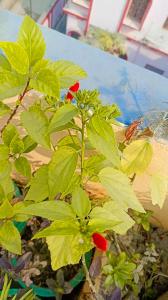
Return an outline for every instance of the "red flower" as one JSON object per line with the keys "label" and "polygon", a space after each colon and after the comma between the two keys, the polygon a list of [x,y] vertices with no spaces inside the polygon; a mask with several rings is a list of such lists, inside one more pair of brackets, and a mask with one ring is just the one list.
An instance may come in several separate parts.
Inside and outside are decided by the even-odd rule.
{"label": "red flower", "polygon": [[93,242],[97,248],[105,252],[106,252],[108,247],[108,243],[106,239],[100,234],[98,233],[94,233],[92,236]]}
{"label": "red flower", "polygon": [[78,91],[80,86],[79,83],[80,82],[76,82],[74,85],[69,88],[69,91],[66,96],[66,99],[70,101],[73,101],[71,100],[75,97],[69,92],[72,92],[74,93]]}

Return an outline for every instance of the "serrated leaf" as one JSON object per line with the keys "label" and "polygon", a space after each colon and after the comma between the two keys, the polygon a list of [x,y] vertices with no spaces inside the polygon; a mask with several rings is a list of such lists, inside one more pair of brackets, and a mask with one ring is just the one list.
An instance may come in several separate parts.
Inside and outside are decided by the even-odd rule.
{"label": "serrated leaf", "polygon": [[89,213],[91,209],[91,203],[88,196],[84,190],[83,190],[79,187],[78,187],[73,191],[72,196],[72,207],[77,216],[79,216],[81,218],[85,218]]}
{"label": "serrated leaf", "polygon": [[102,169],[99,174],[99,178],[102,184],[105,188],[112,199],[118,203],[126,210],[129,208],[131,208],[137,211],[141,212],[145,212],[141,204],[137,198],[133,190],[128,178],[125,174],[120,171],[110,167],[109,167]]}
{"label": "serrated leaf", "polygon": [[22,207],[20,210],[20,213],[23,213],[29,215],[33,215],[38,216],[43,218],[47,218],[47,219],[52,221],[57,220],[63,220],[65,221],[70,220],[73,222],[75,219],[75,215],[70,205],[70,204],[67,203],[62,201],[57,200],[56,202],[54,201],[45,201],[41,203],[33,204],[26,207]]}
{"label": "serrated leaf", "polygon": [[100,118],[97,116],[93,116],[88,126],[87,131],[88,137],[91,143],[96,149],[96,150],[102,154],[116,167],[120,167],[120,160],[119,153],[116,142],[113,130],[111,126],[104,120]]}
{"label": "serrated leaf", "polygon": [[34,235],[33,239],[41,238],[51,236],[69,236],[78,234],[80,229],[79,222],[78,222],[74,219],[72,223],[72,220],[60,220],[55,221],[48,227],[38,232]]}
{"label": "serrated leaf", "polygon": [[48,177],[48,166],[46,165],[44,165],[38,169],[34,176],[31,180],[30,184],[30,188],[26,196],[25,200],[29,200],[37,202],[39,202],[47,198],[49,194]]}
{"label": "serrated leaf", "polygon": [[28,162],[27,158],[23,157],[20,157],[16,159],[14,163],[15,167],[17,171],[18,172],[25,177],[27,177],[29,180],[31,176],[31,167],[29,161]]}
{"label": "serrated leaf", "polygon": [[14,137],[19,135],[19,134],[15,126],[11,124],[8,124],[5,128],[2,134],[2,139],[5,145],[9,147],[11,142]]}
{"label": "serrated leaf", "polygon": [[0,100],[1,100],[15,96],[22,93],[24,89],[27,82],[27,77],[26,75],[22,75],[12,71],[11,72],[7,71],[4,71],[0,70]]}
{"label": "serrated leaf", "polygon": [[8,160],[9,156],[9,148],[5,145],[4,144],[0,144],[0,161],[3,161]]}
{"label": "serrated leaf", "polygon": [[70,104],[65,104],[57,110],[55,114],[53,116],[50,122],[48,130],[50,134],[51,133],[58,130],[56,129],[58,128],[62,126],[63,126],[68,123],[77,115],[78,111],[78,110],[74,105]]}
{"label": "serrated leaf", "polygon": [[75,150],[71,148],[67,147],[62,147],[56,151],[53,156],[50,163],[49,162],[48,177],[48,182],[50,194],[50,199],[52,199],[59,193],[65,193],[66,190],[76,169],[78,156]]}
{"label": "serrated leaf", "polygon": [[2,49],[6,56],[8,60],[11,65],[18,73],[23,74],[27,74],[29,71],[29,59],[27,54],[23,47],[16,42],[11,42],[1,41],[0,44],[0,49]]}
{"label": "serrated leaf", "polygon": [[75,264],[79,263],[80,260],[82,255],[87,252],[91,249],[93,248],[93,246],[90,241],[91,240],[85,240],[83,236],[81,234],[77,234],[74,236],[55,236],[47,237],[46,242],[47,240],[48,247],[50,251],[52,268],[54,270],[56,270],[64,266],[71,264]]}
{"label": "serrated leaf", "polygon": [[10,107],[2,102],[0,102],[0,117],[3,116],[4,116],[10,113],[11,111]]}
{"label": "serrated leaf", "polygon": [[55,97],[59,98],[60,96],[60,84],[58,76],[52,71],[46,68],[47,69],[42,69],[40,72],[36,73],[30,81],[30,87],[46,95]]}
{"label": "serrated leaf", "polygon": [[10,176],[11,169],[11,165],[9,161],[7,160],[2,160],[0,164],[0,181],[4,179],[5,178]]}
{"label": "serrated leaf", "polygon": [[13,209],[13,208],[8,200],[5,200],[0,207],[0,219],[11,218],[12,218],[14,214]]}
{"label": "serrated leaf", "polygon": [[89,230],[92,232],[103,232],[106,230],[114,230],[116,233],[121,234],[126,234],[127,230],[131,228],[134,224],[135,223],[133,219],[125,212],[117,202],[113,201],[109,201],[105,203],[103,207],[96,207],[91,211],[90,216],[91,220],[89,222]]}
{"label": "serrated leaf", "polygon": [[27,131],[28,133],[34,141],[43,146],[46,148],[50,148],[50,138],[47,132],[48,130],[48,120],[46,116],[43,111],[40,110],[40,108],[36,107],[31,110],[24,112],[21,115],[21,121],[24,127]]}
{"label": "serrated leaf", "polygon": [[0,228],[0,244],[2,247],[10,252],[21,255],[21,239],[20,235],[18,231],[14,225],[12,221],[8,221],[4,223],[3,223]]}
{"label": "serrated leaf", "polygon": [[30,64],[31,65],[32,65],[37,61],[44,57],[46,47],[45,44],[45,42],[41,31],[39,27],[35,22],[33,19],[28,16],[26,16],[23,21],[19,31],[18,39],[18,43],[24,48],[29,58]]}
{"label": "serrated leaf", "polygon": [[87,73],[79,66],[69,61],[63,60],[58,60],[60,61],[52,62],[51,61],[50,65],[51,70],[54,70],[58,76],[60,80],[60,84],[61,88],[68,88],[75,83],[81,79],[86,77],[87,75]]}
{"label": "serrated leaf", "polygon": [[73,148],[78,151],[79,150],[81,149],[81,143],[79,139],[76,135],[68,135],[64,137],[57,142],[57,147],[67,146]]}
{"label": "serrated leaf", "polygon": [[35,149],[36,148],[38,144],[28,135],[23,138],[24,147],[24,151],[22,152],[27,153],[28,153]]}
{"label": "serrated leaf", "polygon": [[168,179],[167,177],[162,175],[158,173],[154,174],[153,174],[151,178],[151,196],[153,205],[159,205],[160,208],[162,208],[164,204],[166,197],[166,196],[168,189]]}
{"label": "serrated leaf", "polygon": [[19,154],[23,152],[24,150],[24,144],[20,137],[16,135],[15,135],[12,140],[10,144],[10,152],[14,153],[15,154]]}
{"label": "serrated leaf", "polygon": [[0,54],[0,71],[6,70],[7,71],[11,71],[11,66],[9,62],[3,54]]}
{"label": "serrated leaf", "polygon": [[123,171],[129,175],[130,175],[134,173],[138,174],[142,173],[146,170],[149,165],[151,161],[153,152],[151,144],[146,140],[136,140],[138,141],[134,141],[124,149],[123,153],[122,166]]}

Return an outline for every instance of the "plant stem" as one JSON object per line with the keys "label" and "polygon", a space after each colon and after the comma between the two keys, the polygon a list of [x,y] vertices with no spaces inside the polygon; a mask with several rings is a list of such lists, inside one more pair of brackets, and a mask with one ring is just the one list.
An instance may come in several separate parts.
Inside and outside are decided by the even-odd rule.
{"label": "plant stem", "polygon": [[17,103],[15,107],[7,120],[5,124],[1,129],[0,132],[1,137],[3,132],[7,126],[11,121],[15,115],[16,114],[21,102],[23,99],[28,89],[29,84],[30,80],[28,80],[24,90],[22,94],[18,97],[18,99],[16,103]]}
{"label": "plant stem", "polygon": [[86,279],[88,282],[90,288],[93,293],[94,298],[97,300],[98,300],[97,292],[96,291],[95,286],[94,286],[90,277],[88,269],[86,264],[85,255],[83,255],[82,258],[82,262],[84,270],[86,275]]}
{"label": "plant stem", "polygon": [[118,241],[117,235],[114,231],[113,234],[113,236],[115,244],[116,247],[119,254],[122,252]]}
{"label": "plant stem", "polygon": [[83,179],[84,169],[84,165],[85,149],[85,141],[84,137],[85,129],[85,124],[83,114],[81,114],[81,116],[82,126],[81,133],[82,137],[81,135],[82,140],[81,151],[81,182],[83,185]]}

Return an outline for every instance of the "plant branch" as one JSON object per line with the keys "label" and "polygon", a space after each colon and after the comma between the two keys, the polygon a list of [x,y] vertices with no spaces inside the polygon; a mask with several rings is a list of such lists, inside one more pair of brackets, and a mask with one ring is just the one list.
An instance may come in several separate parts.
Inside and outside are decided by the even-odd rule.
{"label": "plant branch", "polygon": [[16,114],[21,102],[23,99],[28,89],[29,84],[30,80],[28,80],[24,90],[22,94],[18,97],[18,99],[16,103],[16,105],[12,112],[7,120],[5,124],[1,129],[0,132],[1,137],[3,132],[7,126],[11,121],[15,115]]}
{"label": "plant branch", "polygon": [[81,132],[82,138],[81,153],[81,183],[83,183],[84,165],[85,149],[85,139],[84,135],[85,131],[85,124],[83,115],[81,114],[82,127]]}
{"label": "plant branch", "polygon": [[88,282],[90,288],[93,293],[94,298],[97,300],[99,300],[99,298],[98,298],[96,290],[94,285],[90,277],[88,269],[86,264],[85,255],[83,255],[82,258],[82,262],[86,277],[86,279]]}

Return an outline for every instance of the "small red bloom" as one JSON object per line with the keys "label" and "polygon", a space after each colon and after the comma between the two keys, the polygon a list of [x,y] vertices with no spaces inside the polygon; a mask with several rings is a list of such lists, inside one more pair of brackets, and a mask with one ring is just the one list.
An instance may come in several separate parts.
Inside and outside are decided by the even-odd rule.
{"label": "small red bloom", "polygon": [[79,83],[80,82],[76,82],[74,85],[69,88],[69,93],[68,91],[66,98],[67,100],[71,101],[74,97],[70,92],[73,92],[74,93],[78,91],[80,86]]}
{"label": "small red bloom", "polygon": [[108,247],[108,243],[106,239],[100,234],[98,233],[94,233],[92,236],[93,242],[97,248],[105,252],[106,252]]}

